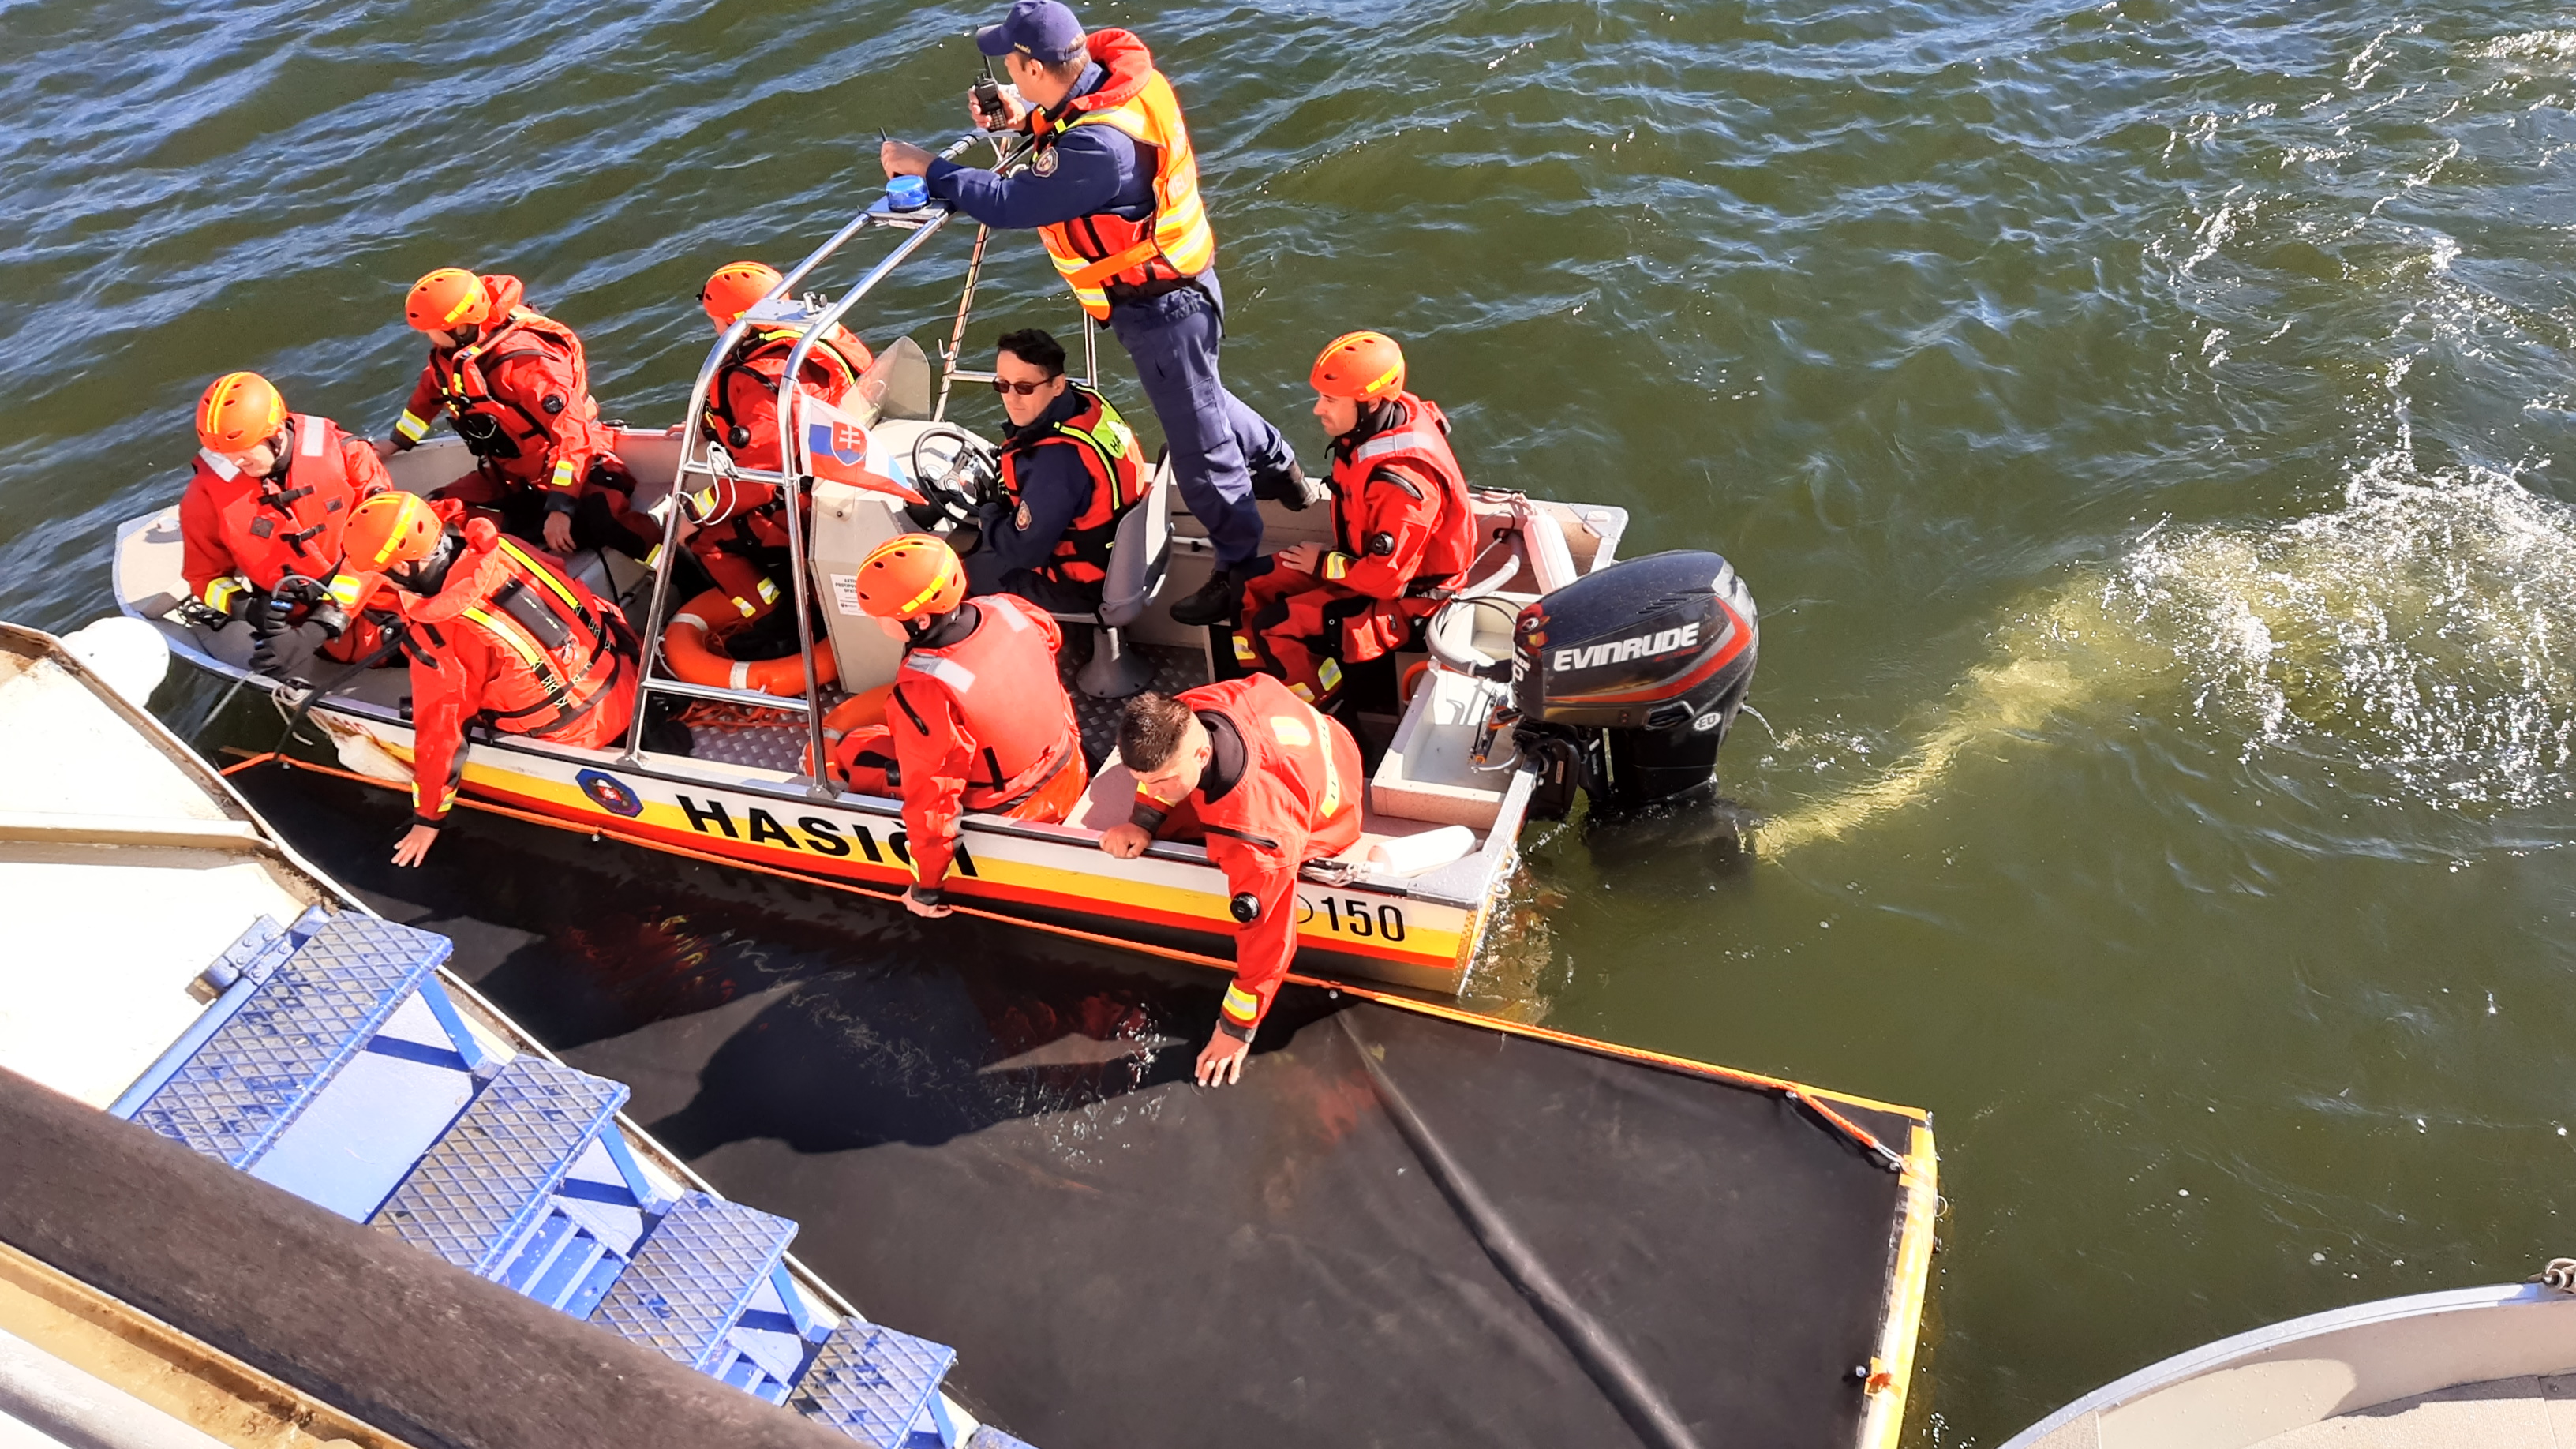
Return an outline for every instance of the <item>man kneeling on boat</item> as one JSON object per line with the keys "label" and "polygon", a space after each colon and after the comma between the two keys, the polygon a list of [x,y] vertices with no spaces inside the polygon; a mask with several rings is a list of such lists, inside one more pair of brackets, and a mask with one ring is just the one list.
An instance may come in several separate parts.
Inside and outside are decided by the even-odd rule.
{"label": "man kneeling on boat", "polygon": [[1119,859],[1135,858],[1156,837],[1203,838],[1208,856],[1226,874],[1237,931],[1235,977],[1224,996],[1215,1031],[1196,1061],[1197,1081],[1206,1086],[1238,1081],[1243,1059],[1293,960],[1297,937],[1296,879],[1304,863],[1347,850],[1360,839],[1363,775],[1357,743],[1349,732],[1269,676],[1254,676],[1190,689],[1170,698],[1150,691],[1128,702],[1118,737],[1119,755],[1138,781],[1131,820],[1104,833],[1101,848]]}
{"label": "man kneeling on boat", "polygon": [[1300,698],[1330,706],[1343,689],[1346,669],[1412,646],[1419,622],[1447,599],[1474,560],[1477,539],[1464,477],[1447,441],[1448,423],[1437,405],[1406,391],[1406,366],[1398,343],[1381,333],[1362,331],[1338,337],[1321,352],[1309,376],[1317,396],[1313,411],[1332,440],[1332,547],[1299,544],[1263,558],[1248,581],[1233,644],[1238,664],[1279,675]]}
{"label": "man kneeling on boat", "polygon": [[[739,623],[762,618],[775,606],[790,575],[788,530],[778,485],[732,476],[722,469],[706,488],[684,497],[692,527],[687,545],[724,594]],[[749,326],[716,372],[700,423],[703,435],[741,468],[770,473],[780,472],[778,399],[788,359],[803,335],[803,328],[782,322]],[[873,360],[870,352],[856,337],[837,325],[809,350],[798,371],[797,390],[829,404],[840,405]],[[780,285],[781,273],[757,261],[737,261],[712,273],[698,296],[719,334]],[[804,518],[811,519],[811,491],[798,494]]]}
{"label": "man kneeling on boat", "polygon": [[462,784],[468,723],[479,720],[498,732],[602,749],[622,737],[632,714],[641,645],[616,605],[599,599],[552,558],[504,537],[487,518],[452,523],[465,510],[453,501],[434,505],[407,493],[388,490],[359,505],[346,536],[352,565],[380,576],[401,608],[412,691],[414,823],[395,848],[394,864],[416,866],[435,842]]}
{"label": "man kneeling on boat", "polygon": [[1012,428],[1000,453],[1001,494],[981,510],[979,543],[966,559],[971,596],[1009,591],[1057,612],[1080,613],[1098,610],[1113,542],[1121,520],[1144,496],[1141,446],[1118,413],[1099,393],[1066,377],[1064,347],[1042,329],[1007,332],[998,341],[994,384]]}
{"label": "man kneeling on boat", "polygon": [[179,509],[188,622],[216,632],[215,653],[281,679],[303,671],[315,654],[349,663],[367,658],[382,646],[380,630],[357,610],[360,580],[343,566],[343,533],[359,501],[391,486],[382,464],[365,442],[344,434],[330,419],[290,413],[275,387],[255,372],[231,372],[215,380],[202,395],[195,418],[201,449]]}
{"label": "man kneeling on boat", "polygon": [[949,915],[942,893],[956,846],[958,817],[965,811],[1000,814],[1040,824],[1064,821],[1090,782],[1075,714],[1056,667],[1061,631],[1045,610],[1009,593],[966,599],[966,571],[947,542],[928,534],[904,534],[880,544],[862,560],[855,584],[859,607],[905,645],[904,662],[879,702],[862,695],[834,714],[844,733],[833,750],[833,771],[843,782],[868,793],[900,794],[914,883],[903,898],[915,915]]}
{"label": "man kneeling on boat", "polygon": [[390,439],[375,445],[383,457],[418,444],[442,408],[477,460],[476,470],[440,488],[436,496],[490,510],[504,529],[560,554],[579,548],[615,548],[641,559],[661,530],[630,507],[635,482],[610,444],[587,384],[585,352],[573,329],[525,305],[523,284],[517,277],[442,267],[419,278],[406,298],[405,319],[431,341],[430,356]]}

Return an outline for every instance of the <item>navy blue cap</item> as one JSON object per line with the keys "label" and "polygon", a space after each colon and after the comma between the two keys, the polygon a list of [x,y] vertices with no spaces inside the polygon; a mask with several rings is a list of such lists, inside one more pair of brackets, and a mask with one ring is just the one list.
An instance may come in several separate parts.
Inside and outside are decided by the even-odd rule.
{"label": "navy blue cap", "polygon": [[1003,22],[979,29],[976,39],[980,53],[997,57],[1015,52],[1038,61],[1063,61],[1084,53],[1084,30],[1075,15],[1061,0],[1016,0]]}

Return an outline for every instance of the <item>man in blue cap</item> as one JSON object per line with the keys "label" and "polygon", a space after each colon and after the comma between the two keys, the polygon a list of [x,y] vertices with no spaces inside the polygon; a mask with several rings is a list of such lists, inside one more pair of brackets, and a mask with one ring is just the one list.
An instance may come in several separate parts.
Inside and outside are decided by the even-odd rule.
{"label": "man in blue cap", "polygon": [[957,166],[909,143],[886,141],[879,158],[888,176],[921,175],[929,192],[987,226],[1037,230],[1052,260],[1090,316],[1107,322],[1132,358],[1169,443],[1177,487],[1214,544],[1216,570],[1207,586],[1171,607],[1175,620],[1196,626],[1231,619],[1241,604],[1242,571],[1259,553],[1262,527],[1254,498],[1271,496],[1299,509],[1312,497],[1304,476],[1281,433],[1223,387],[1218,368],[1223,299],[1214,268],[1215,243],[1200,196],[1193,149],[1173,90],[1138,37],[1122,29],[1087,34],[1060,0],[1017,0],[1003,21],[978,32],[978,49],[1001,60],[1027,111],[1005,94],[1000,115],[977,115],[978,124],[1029,131],[1036,140],[1025,169],[1009,175]]}

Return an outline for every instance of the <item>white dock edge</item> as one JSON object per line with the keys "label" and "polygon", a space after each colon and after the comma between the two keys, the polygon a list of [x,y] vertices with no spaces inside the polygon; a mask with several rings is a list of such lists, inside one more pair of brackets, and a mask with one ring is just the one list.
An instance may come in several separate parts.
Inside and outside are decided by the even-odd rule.
{"label": "white dock edge", "polygon": [[2001,1449],[2245,1449],[2306,1426],[2462,1386],[2576,1373],[2576,1297],[2529,1283],[2418,1295],[2358,1305],[2267,1326],[2189,1351],[2119,1379],[2049,1416],[2006,1442]]}
{"label": "white dock edge", "polygon": [[0,1447],[28,1441],[5,1421],[12,1420],[37,1436],[35,1443],[60,1445],[65,1449],[225,1449],[224,1443],[5,1331],[0,1331]]}

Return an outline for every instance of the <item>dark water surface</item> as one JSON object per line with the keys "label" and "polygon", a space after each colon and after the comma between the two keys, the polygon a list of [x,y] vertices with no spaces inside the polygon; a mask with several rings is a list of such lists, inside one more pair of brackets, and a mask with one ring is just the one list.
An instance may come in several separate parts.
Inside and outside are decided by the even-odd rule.
{"label": "dark water surface", "polygon": [[[1951,1205],[1917,1412],[1922,1443],[1991,1445],[2058,1401],[2159,1355],[2278,1317],[2391,1294],[2520,1277],[2569,1244],[2553,1203],[2571,1168],[2571,966],[2576,525],[2560,449],[2572,419],[2576,29],[2542,5],[1563,3],[1093,9],[1148,36],[1190,106],[1224,251],[1232,383],[1310,446],[1298,381],[1320,342],[1355,325],[1397,332],[1480,481],[1620,504],[1635,513],[1630,549],[1710,544],[1737,560],[1766,608],[1763,674],[1725,764],[1731,796],[1770,821],[1743,868],[1693,824],[1532,839],[1531,922],[1478,985],[1482,999],[1571,1029],[1935,1108]],[[266,370],[298,406],[381,432],[420,360],[397,309],[411,277],[449,262],[512,271],[587,339],[610,414],[665,421],[703,349],[698,281],[737,254],[789,260],[857,204],[874,136],[951,130],[980,10],[886,5],[76,4],[0,3],[0,400],[0,615],[69,627],[103,610],[110,526],[176,494],[195,392],[220,369]],[[1069,318],[1032,243],[1010,244],[982,326]],[[945,292],[927,269],[863,332],[932,336]],[[203,726],[215,695],[190,683],[160,701],[184,727]],[[261,733],[241,704],[209,741]]]}

